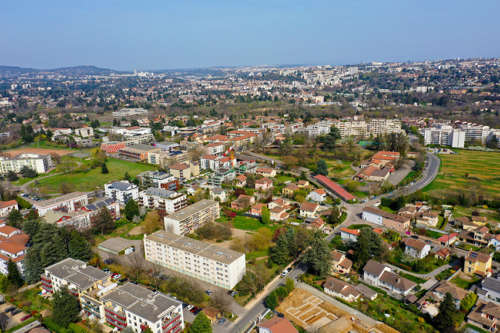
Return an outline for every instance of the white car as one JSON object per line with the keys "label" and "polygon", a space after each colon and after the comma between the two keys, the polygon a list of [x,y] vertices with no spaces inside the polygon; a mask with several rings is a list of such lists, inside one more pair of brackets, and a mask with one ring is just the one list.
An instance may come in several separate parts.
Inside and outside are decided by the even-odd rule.
{"label": "white car", "polygon": [[286,269],[281,273],[281,277],[283,277],[287,276],[290,270],[291,269]]}

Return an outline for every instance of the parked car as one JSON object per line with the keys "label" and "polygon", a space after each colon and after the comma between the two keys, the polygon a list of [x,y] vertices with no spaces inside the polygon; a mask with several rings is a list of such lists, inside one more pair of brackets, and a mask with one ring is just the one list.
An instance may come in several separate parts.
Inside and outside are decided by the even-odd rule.
{"label": "parked car", "polygon": [[25,316],[20,319],[21,323],[22,322],[32,317],[32,316],[33,315],[29,314]]}
{"label": "parked car", "polygon": [[213,292],[210,290],[206,290],[205,293],[210,296]]}
{"label": "parked car", "polygon": [[113,259],[109,258],[105,260],[104,259],[104,264],[108,265],[113,264],[114,260],[113,262]]}
{"label": "parked car", "polygon": [[218,318],[217,324],[222,325],[226,322],[226,318],[220,318],[219,320]]}
{"label": "parked car", "polygon": [[113,277],[111,278],[117,280],[121,279],[121,274],[117,273],[113,273],[111,277]]}
{"label": "parked car", "polygon": [[22,312],[22,310],[20,309],[15,309],[13,312],[12,310],[12,314],[13,316],[18,314]]}
{"label": "parked car", "polygon": [[192,311],[190,310],[194,308],[194,306],[192,305],[187,305],[186,308],[187,311]]}

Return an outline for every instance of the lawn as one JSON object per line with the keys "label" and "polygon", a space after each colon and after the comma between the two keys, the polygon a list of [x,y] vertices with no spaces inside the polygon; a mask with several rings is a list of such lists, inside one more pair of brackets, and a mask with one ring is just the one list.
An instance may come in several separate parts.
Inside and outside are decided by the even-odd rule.
{"label": "lawn", "polygon": [[400,271],[399,275],[405,278],[418,284],[422,284],[426,282],[428,280],[423,279],[413,275],[401,272]]}
{"label": "lawn", "polygon": [[455,271],[450,268],[448,269],[443,271],[435,276],[436,280],[438,280],[439,281],[448,279]]}
{"label": "lawn", "polygon": [[39,180],[38,184],[36,186],[39,188],[43,188],[49,193],[59,193],[62,184],[65,183],[74,186],[74,191],[91,191],[111,181],[123,179],[126,172],[132,177],[142,172],[156,169],[154,166],[111,158],[108,158],[106,163],[109,173],[105,174],[101,174],[101,168],[97,168],[84,172],[79,172],[57,175]]}
{"label": "lawn", "polygon": [[479,277],[471,276],[469,280],[464,279],[459,276],[456,276],[450,281],[459,287],[467,290],[468,289],[474,284],[478,282],[480,279]]}
{"label": "lawn", "polygon": [[500,193],[498,189],[500,185],[500,153],[462,150],[458,150],[456,154],[444,155],[440,155],[441,165],[438,175],[432,183],[425,187],[423,191],[437,197],[446,197],[447,194],[458,191],[475,192],[482,191],[488,198],[500,198]]}
{"label": "lawn", "polygon": [[254,231],[260,228],[264,227],[266,226],[257,219],[249,217],[243,216],[235,216],[231,223],[233,227],[237,229],[245,230]]}

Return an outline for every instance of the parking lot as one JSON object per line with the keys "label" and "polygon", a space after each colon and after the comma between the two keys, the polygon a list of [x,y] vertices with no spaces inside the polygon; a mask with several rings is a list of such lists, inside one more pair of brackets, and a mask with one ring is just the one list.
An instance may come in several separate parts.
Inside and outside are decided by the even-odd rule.
{"label": "parking lot", "polygon": [[0,305],[0,314],[5,314],[9,319],[6,329],[7,330],[18,325],[32,317],[31,316],[31,315],[25,312],[18,308],[14,305],[9,303],[5,303]]}

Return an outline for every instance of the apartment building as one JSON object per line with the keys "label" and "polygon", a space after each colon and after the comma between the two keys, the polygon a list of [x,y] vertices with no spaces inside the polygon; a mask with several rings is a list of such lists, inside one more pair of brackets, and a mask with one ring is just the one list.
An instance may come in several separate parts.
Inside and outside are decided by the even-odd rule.
{"label": "apartment building", "polygon": [[165,230],[172,232],[178,235],[185,235],[190,233],[205,224],[214,221],[220,217],[219,204],[217,201],[203,199],[172,214],[164,217],[164,222]]}
{"label": "apartment building", "polygon": [[142,144],[136,144],[122,148],[118,152],[120,157],[126,159],[137,161],[147,161],[149,153],[159,152],[160,149],[148,145]]}
{"label": "apartment building", "polygon": [[16,200],[12,200],[8,201],[0,201],[0,217],[4,217],[9,215],[9,213],[13,210],[19,210],[18,205]]}
{"label": "apartment building", "polygon": [[33,208],[38,211],[39,216],[44,216],[47,212],[52,210],[68,212],[73,212],[83,207],[88,204],[88,194],[84,192],[72,192],[58,197],[46,200],[38,201],[33,202]]}
{"label": "apartment building", "polygon": [[0,157],[0,174],[6,174],[10,171],[17,173],[20,173],[23,167],[27,167],[32,169],[38,173],[46,173],[53,165],[52,160],[50,155],[30,154],[21,154],[12,158],[4,156]]}
{"label": "apartment building", "polygon": [[358,120],[357,119],[344,121],[334,122],[333,125],[339,129],[340,134],[342,138],[351,136],[356,137],[363,137],[376,136],[385,134],[396,133],[400,133],[404,131],[401,128],[401,124],[400,120],[396,119],[372,119],[367,122],[364,120]]}
{"label": "apartment building", "polygon": [[170,173],[182,183],[183,183],[190,180],[195,177],[199,176],[200,172],[200,169],[199,164],[193,163],[177,163],[175,164],[170,166]]}
{"label": "apartment building", "polygon": [[139,204],[149,209],[157,209],[166,213],[170,214],[180,210],[186,207],[188,203],[186,195],[178,192],[166,190],[167,189],[150,187],[146,190],[139,193]]}
{"label": "apartment building", "polygon": [[8,262],[11,261],[17,265],[18,271],[22,274],[24,274],[24,259],[26,250],[26,246],[30,237],[19,229],[4,224],[0,226],[0,274],[8,275]]}
{"label": "apartment building", "polygon": [[465,143],[465,131],[460,129],[456,129],[448,125],[443,125],[430,128],[426,128],[423,130],[424,140],[425,145],[433,144],[435,145],[450,146],[454,148],[463,148]]}
{"label": "apartment building", "polygon": [[467,255],[464,260],[464,270],[463,268],[464,273],[471,274],[471,275],[476,274],[486,277],[491,276],[492,272],[492,257],[490,254],[472,251],[470,251]]}
{"label": "apartment building", "polygon": [[161,188],[173,191],[180,189],[180,185],[178,180],[173,176],[168,173],[161,171],[147,171],[137,175],[143,187],[148,187]]}
{"label": "apartment building", "polygon": [[122,204],[126,204],[130,199],[137,200],[139,197],[139,191],[138,186],[134,184],[124,180],[125,181],[117,181],[104,185],[105,191],[105,196],[121,203]]}
{"label": "apartment building", "polygon": [[228,289],[234,288],[244,275],[246,270],[245,258],[245,254],[238,252],[212,244],[196,240],[164,231],[159,231],[144,237],[144,242],[145,256],[146,260],[223,288]]}
{"label": "apartment building", "polygon": [[408,230],[410,226],[411,219],[406,216],[398,215],[389,213],[375,207],[365,207],[362,212],[362,219],[369,222],[376,224],[385,226],[387,228],[392,229],[398,232],[402,233]]}

